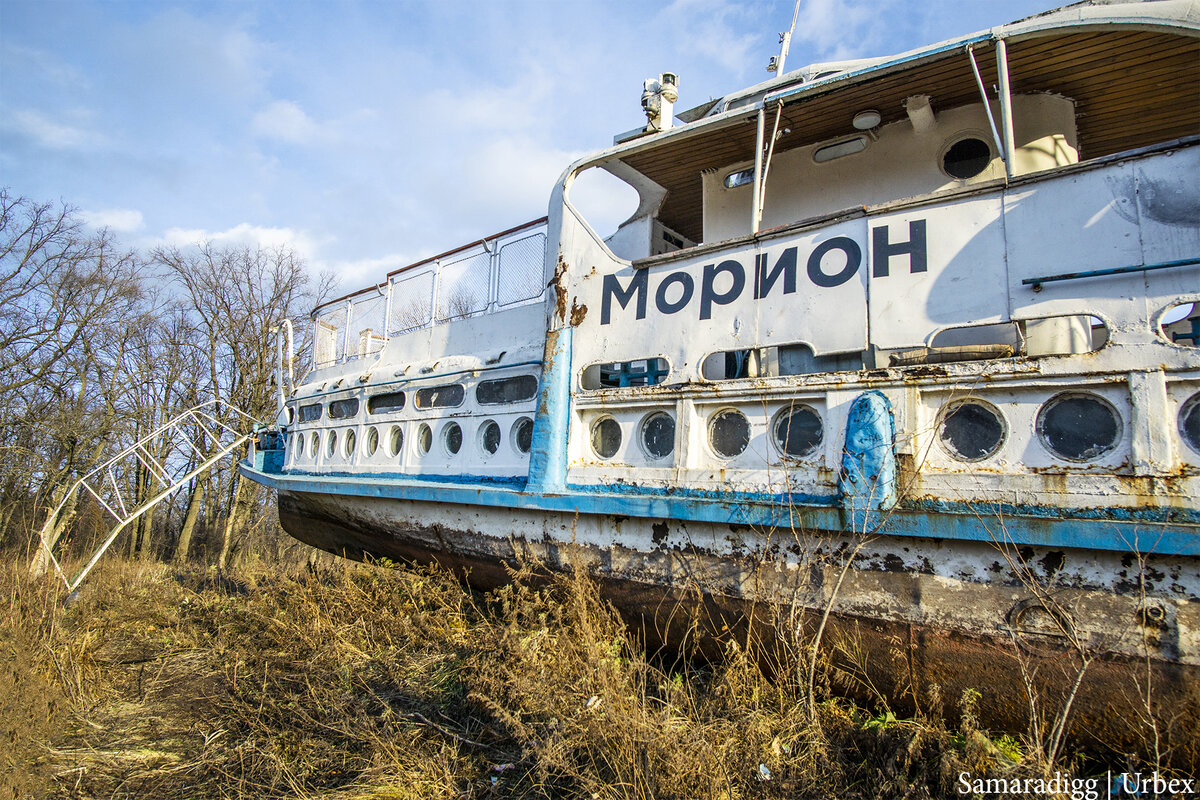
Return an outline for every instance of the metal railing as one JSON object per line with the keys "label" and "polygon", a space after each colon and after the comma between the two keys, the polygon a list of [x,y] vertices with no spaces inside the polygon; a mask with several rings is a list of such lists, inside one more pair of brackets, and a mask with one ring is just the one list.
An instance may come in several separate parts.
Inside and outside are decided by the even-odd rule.
{"label": "metal railing", "polygon": [[[244,445],[254,436],[254,425],[262,426],[260,421],[227,402],[212,400],[187,410],[88,472],[73,484],[47,518],[40,533],[40,546],[31,566],[31,573],[38,577],[53,566],[70,594],[76,590],[123,530],[155,507],[158,503]],[[54,552],[84,492],[115,520],[115,525],[74,579],[68,578]],[[164,488],[140,502],[135,487],[120,478],[139,466]],[[242,425],[236,428],[217,417],[223,406],[227,417]],[[190,451],[191,455],[181,461],[171,455]],[[167,454],[161,459],[152,454],[152,450]]]}
{"label": "metal railing", "polygon": [[318,368],[379,353],[390,337],[463,318],[490,313],[534,301],[542,297],[545,287],[545,220],[538,220],[390,273],[385,282],[324,305],[314,312],[316,327],[314,343],[314,366]]}

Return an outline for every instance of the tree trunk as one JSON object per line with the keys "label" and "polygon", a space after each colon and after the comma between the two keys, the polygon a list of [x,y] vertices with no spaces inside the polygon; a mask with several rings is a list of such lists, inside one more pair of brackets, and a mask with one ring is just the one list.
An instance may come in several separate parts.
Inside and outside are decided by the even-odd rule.
{"label": "tree trunk", "polygon": [[241,519],[244,515],[244,501],[245,487],[240,474],[234,476],[234,489],[223,532],[221,552],[218,563],[221,568],[228,570],[231,565],[233,553],[232,545],[234,532],[241,524]]}
{"label": "tree trunk", "polygon": [[175,564],[185,564],[189,557],[192,537],[195,529],[204,492],[203,488],[204,484],[198,478],[194,480],[194,487],[191,493],[173,560]]}

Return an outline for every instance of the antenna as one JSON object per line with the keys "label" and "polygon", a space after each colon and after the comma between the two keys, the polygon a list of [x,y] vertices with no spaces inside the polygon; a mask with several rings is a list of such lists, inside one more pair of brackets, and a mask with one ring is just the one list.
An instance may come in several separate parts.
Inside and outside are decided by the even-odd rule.
{"label": "antenna", "polygon": [[797,0],[794,11],[791,25],[788,31],[779,35],[781,47],[780,54],[776,57],[772,57],[767,67],[767,71],[775,73],[777,76],[784,74],[784,67],[790,44],[791,38],[797,23],[799,9],[801,0]]}

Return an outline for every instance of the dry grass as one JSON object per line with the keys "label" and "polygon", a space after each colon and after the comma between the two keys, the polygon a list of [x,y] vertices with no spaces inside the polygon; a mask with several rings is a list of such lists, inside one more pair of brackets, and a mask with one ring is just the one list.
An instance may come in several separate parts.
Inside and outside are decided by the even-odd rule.
{"label": "dry grass", "polygon": [[0,629],[0,681],[15,687],[0,703],[0,735],[8,746],[0,768],[0,798],[17,797],[640,798],[951,797],[959,770],[978,776],[1018,768],[973,727],[950,732],[936,720],[896,721],[826,697],[810,718],[803,681],[784,671],[771,676],[735,644],[716,665],[647,658],[590,582],[580,575],[536,582],[528,572],[516,573],[513,585],[482,598],[444,574],[388,565],[341,564],[286,576],[264,570],[232,577],[115,560],[98,571],[77,601],[63,609],[53,588],[31,582],[13,565],[0,575],[0,598],[9,605]]}

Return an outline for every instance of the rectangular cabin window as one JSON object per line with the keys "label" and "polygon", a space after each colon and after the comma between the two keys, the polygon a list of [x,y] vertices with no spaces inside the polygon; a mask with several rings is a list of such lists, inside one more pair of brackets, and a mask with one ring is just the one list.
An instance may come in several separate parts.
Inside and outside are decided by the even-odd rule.
{"label": "rectangular cabin window", "polygon": [[323,407],[321,403],[303,405],[299,409],[299,422],[312,422],[320,419],[322,415]]}
{"label": "rectangular cabin window", "polygon": [[862,352],[854,352],[816,356],[808,345],[796,344],[750,349],[723,351],[710,354],[702,363],[702,377],[708,380],[727,380],[788,375],[797,375],[860,370],[864,365]]}
{"label": "rectangular cabin window", "polygon": [[511,377],[484,381],[480,382],[476,388],[476,401],[482,405],[490,405],[514,403],[531,399],[536,396],[538,388],[538,379],[532,375],[520,375]]}
{"label": "rectangular cabin window", "polygon": [[462,404],[465,396],[464,387],[460,384],[449,384],[439,386],[422,388],[416,392],[415,404],[418,409],[426,409],[456,407]]}
{"label": "rectangular cabin window", "polygon": [[360,402],[358,398],[346,398],[332,401],[329,406],[329,415],[331,419],[345,419],[353,417],[357,415],[359,410]]}
{"label": "rectangular cabin window", "polygon": [[651,386],[664,383],[670,372],[669,364],[665,358],[658,357],[619,362],[593,364],[585,368],[581,377],[581,382],[584,389],[594,389]]}
{"label": "rectangular cabin window", "polygon": [[371,414],[377,414],[398,411],[404,408],[406,400],[405,393],[402,391],[375,395],[371,396],[368,400],[368,412]]}

